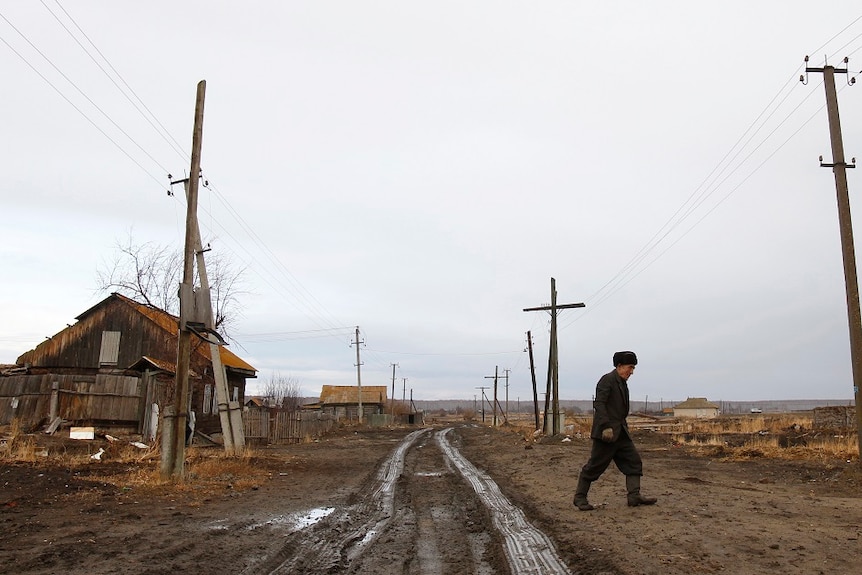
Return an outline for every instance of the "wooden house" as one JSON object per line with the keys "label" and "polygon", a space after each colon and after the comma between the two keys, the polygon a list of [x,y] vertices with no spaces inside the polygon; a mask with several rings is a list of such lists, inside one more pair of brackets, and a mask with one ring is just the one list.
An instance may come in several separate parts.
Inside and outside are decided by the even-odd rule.
{"label": "wooden house", "polygon": [[[167,405],[173,402],[178,339],[178,318],[159,309],[141,304],[119,294],[113,294],[76,317],[76,322],[17,358],[18,373],[0,378],[0,425],[16,417],[25,425],[35,426],[57,416],[71,423],[132,428],[143,434],[151,427],[153,405]],[[195,411],[196,428],[205,433],[220,432],[210,345],[193,336],[190,363],[190,408]],[[230,399],[242,403],[245,395],[246,380],[256,377],[256,369],[221,345],[220,357],[225,369]]]}
{"label": "wooden house", "polygon": [[[359,386],[346,386],[324,385],[323,384],[318,405],[322,412],[333,416],[337,419],[358,419],[359,395]],[[384,414],[387,401],[387,386],[361,386],[363,415],[367,417],[371,415]]]}

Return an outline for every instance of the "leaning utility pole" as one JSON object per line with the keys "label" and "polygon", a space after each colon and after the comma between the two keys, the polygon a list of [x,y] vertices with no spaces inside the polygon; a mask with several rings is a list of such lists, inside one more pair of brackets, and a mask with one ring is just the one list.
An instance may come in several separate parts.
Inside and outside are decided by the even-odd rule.
{"label": "leaning utility pole", "polygon": [[200,292],[203,298],[204,326],[203,331],[216,338],[199,336],[207,341],[209,346],[215,384],[215,389],[225,450],[228,455],[241,455],[245,449],[244,428],[242,418],[242,409],[238,401],[231,398],[225,370],[221,360],[220,346],[227,345],[223,339],[215,330],[215,322],[213,318],[210,287],[204,257],[204,253],[210,249],[203,249],[199,226],[196,225],[196,236],[195,247],[200,285]]}
{"label": "leaning utility pole", "polygon": [[[213,371],[215,395],[222,432],[223,444],[227,455],[241,455],[245,448],[245,441],[241,409],[238,401],[231,399],[224,367],[222,363],[220,346],[227,344],[215,329],[215,325],[210,288],[204,255],[209,248],[203,249],[199,225],[195,211],[188,227],[200,284],[198,288],[188,283],[180,284],[180,306],[181,312],[180,329],[191,332],[209,346],[209,353]],[[187,204],[192,204],[191,193],[191,177],[169,183],[184,185]]]}
{"label": "leaning utility pole", "polygon": [[540,424],[537,391],[537,386],[533,353],[531,332],[529,330],[527,334],[530,368],[532,383],[534,408],[535,424],[536,431],[540,428]]}
{"label": "leaning utility pole", "polygon": [[[557,295],[554,278],[551,277],[551,305],[523,309],[524,312],[531,311],[551,311],[551,325],[548,378],[548,389],[550,393],[551,411],[551,435],[556,434],[558,430],[559,392],[559,381],[558,372],[559,364],[557,342],[557,310],[586,307],[584,303],[556,305]],[[544,430],[548,433],[548,399],[546,395]]]}
{"label": "leaning utility pole", "polygon": [[357,372],[358,394],[358,416],[359,424],[362,426],[363,418],[362,392],[360,366],[361,366],[360,355],[360,344],[365,342],[359,340],[359,326],[356,326],[355,333],[355,341],[351,344],[356,346],[356,364]]}
{"label": "leaning utility pole", "polygon": [[[857,444],[862,454],[862,393],[860,389],[862,382],[862,315],[860,305],[855,253],[846,169],[855,167],[855,157],[849,166],[845,160],[834,74],[848,74],[847,68],[839,69],[827,65],[822,68],[806,67],[806,76],[801,76],[800,80],[806,84],[808,72],[818,72],[823,74],[826,98],[833,162],[825,163],[820,159],[820,167],[831,167],[834,174],[837,196],[840,235],[842,248],[849,330],[852,374],[853,380],[857,434]],[[855,78],[851,78],[847,84],[855,84]],[[845,57],[844,65],[849,61]],[[862,457],[858,460],[862,466]],[[807,65],[808,56],[804,58]]]}
{"label": "leaning utility pole", "polygon": [[[184,474],[185,438],[189,392],[189,368],[191,352],[191,332],[186,323],[193,310],[188,309],[188,304],[193,303],[194,259],[194,244],[202,139],[205,92],[205,81],[198,82],[195,110],[190,175],[188,190],[184,254],[183,280],[180,289],[180,320],[178,332],[178,346],[173,409],[166,409],[164,415],[161,475],[167,477],[182,478]],[[189,292],[193,293],[191,298],[182,297]]]}
{"label": "leaning utility pole", "polygon": [[[215,330],[215,323],[213,319],[211,295],[204,255],[209,248],[203,249],[199,226],[196,220],[194,227],[194,249],[200,285],[193,293],[194,301],[186,307],[193,308],[193,322],[186,318],[186,324],[192,332],[209,345],[210,356],[213,368],[214,386],[225,451],[227,455],[241,455],[245,447],[245,441],[241,409],[238,401],[231,400],[225,370],[221,360],[220,346],[227,344]],[[187,199],[189,195],[189,178],[170,182],[174,184],[183,183]]]}
{"label": "leaning utility pole", "polygon": [[508,413],[509,405],[508,407],[509,399],[509,373],[512,369],[508,368],[504,369],[505,389],[505,406],[504,415],[506,422],[508,419]]}

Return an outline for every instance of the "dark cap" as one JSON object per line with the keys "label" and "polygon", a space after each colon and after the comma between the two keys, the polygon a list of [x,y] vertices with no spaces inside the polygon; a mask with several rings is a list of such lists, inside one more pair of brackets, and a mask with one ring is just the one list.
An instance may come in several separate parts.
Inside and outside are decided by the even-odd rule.
{"label": "dark cap", "polygon": [[620,351],[613,354],[613,363],[614,367],[621,365],[637,365],[637,357],[635,353],[631,351]]}

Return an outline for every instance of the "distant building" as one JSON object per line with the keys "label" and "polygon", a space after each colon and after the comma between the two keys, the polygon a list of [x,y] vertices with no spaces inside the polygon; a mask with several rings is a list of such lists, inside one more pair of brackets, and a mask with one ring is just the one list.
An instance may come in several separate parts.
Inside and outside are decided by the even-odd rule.
{"label": "distant building", "polygon": [[674,417],[683,418],[696,418],[700,419],[707,418],[713,418],[718,416],[720,412],[719,406],[710,402],[705,398],[687,398],[687,400],[673,407],[673,413]]}
{"label": "distant building", "polygon": [[245,407],[250,409],[255,408],[266,408],[267,404],[264,398],[256,396],[246,397]]}
{"label": "distant building", "polygon": [[[323,413],[332,415],[339,419],[345,418],[350,419],[358,419],[359,395],[359,386],[343,386],[323,385],[318,405]],[[385,409],[387,402],[387,386],[362,386],[362,405],[364,418],[372,415],[385,413]]]}

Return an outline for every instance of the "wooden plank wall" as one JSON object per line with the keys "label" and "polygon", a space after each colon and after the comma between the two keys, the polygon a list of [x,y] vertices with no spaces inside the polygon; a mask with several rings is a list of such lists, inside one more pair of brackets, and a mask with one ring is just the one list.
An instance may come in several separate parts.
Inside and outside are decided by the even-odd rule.
{"label": "wooden plank wall", "polygon": [[54,383],[58,383],[58,415],[64,420],[75,423],[113,422],[138,426],[141,414],[142,386],[141,379],[133,376],[100,374],[94,375],[68,375],[47,374],[43,375],[19,375],[0,378],[0,424],[8,424],[16,417],[25,429],[47,422],[50,415],[52,388]]}

